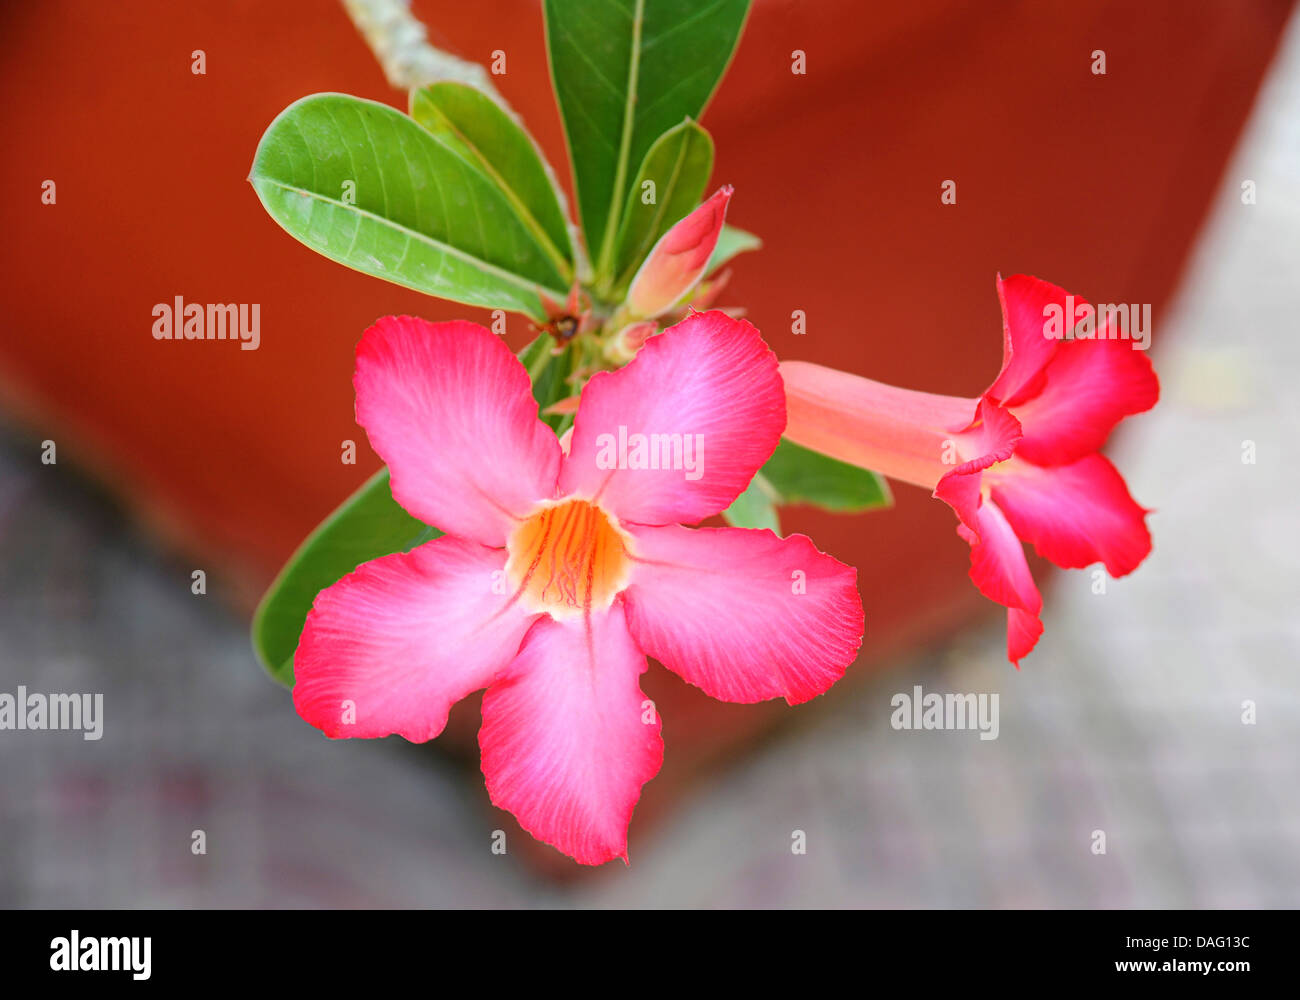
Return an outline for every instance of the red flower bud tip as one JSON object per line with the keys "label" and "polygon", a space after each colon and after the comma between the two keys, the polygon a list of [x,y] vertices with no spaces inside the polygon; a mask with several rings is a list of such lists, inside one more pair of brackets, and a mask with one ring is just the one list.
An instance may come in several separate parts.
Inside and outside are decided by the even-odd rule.
{"label": "red flower bud tip", "polygon": [[626,301],[632,314],[641,317],[653,317],[669,309],[693,288],[703,275],[720,234],[733,188],[726,184],[698,208],[677,223],[659,239],[634,278]]}

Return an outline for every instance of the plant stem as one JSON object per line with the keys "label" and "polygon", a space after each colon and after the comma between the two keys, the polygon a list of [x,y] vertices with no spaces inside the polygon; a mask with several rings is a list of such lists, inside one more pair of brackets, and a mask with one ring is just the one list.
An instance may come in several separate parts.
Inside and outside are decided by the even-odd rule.
{"label": "plant stem", "polygon": [[410,12],[410,0],[341,0],[345,10],[370,47],[391,85],[400,89],[408,90],[443,81],[453,81],[471,85],[482,91],[509,112],[509,106],[493,84],[490,74],[479,64],[464,60],[435,48],[428,42],[426,27]]}

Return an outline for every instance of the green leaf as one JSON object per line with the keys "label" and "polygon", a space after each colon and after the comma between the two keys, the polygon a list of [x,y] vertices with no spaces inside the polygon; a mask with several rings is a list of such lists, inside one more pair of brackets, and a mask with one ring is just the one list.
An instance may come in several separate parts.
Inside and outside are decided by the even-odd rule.
{"label": "green leaf", "polygon": [[[642,262],[661,236],[699,205],[712,171],[715,147],[709,134],[695,122],[687,120],[664,132],[651,147],[642,163],[625,205],[612,259],[611,275],[617,276],[610,287],[610,298],[618,300],[631,282]],[[647,204],[644,200],[647,182],[652,183],[653,201]]]}
{"label": "green leaf", "polygon": [[778,506],[806,503],[836,512],[853,513],[892,505],[892,495],[885,480],[875,473],[837,460],[797,445],[782,438],[773,454],[747,488],[722,515],[730,525],[745,528],[769,528],[780,535]]}
{"label": "green leaf", "polygon": [[[375,474],[322,522],[299,547],[263,597],[252,622],[253,645],[262,664],[274,680],[291,687],[293,681],[293,657],[305,620],[318,593],[369,560],[400,551],[407,551],[443,533],[411,516],[392,499],[387,468]],[[539,335],[519,355],[533,379],[533,390],[540,410],[573,393],[567,381],[575,364],[575,353],[571,348],[554,355],[550,334]],[[560,434],[572,420],[571,415],[542,418]]]}
{"label": "green leaf", "polygon": [[858,512],[892,505],[892,495],[885,480],[877,474],[799,446],[783,438],[771,457],[761,470],[761,475],[774,492],[776,503],[780,505],[806,503],[837,512]]}
{"label": "green leaf", "polygon": [[478,164],[481,171],[500,189],[537,244],[565,278],[571,281],[573,260],[566,220],[558,197],[533,138],[492,99],[474,87],[454,82],[444,82],[411,91],[410,113],[414,120],[449,148],[457,148],[464,159]]}
{"label": "green leaf", "polygon": [[583,4],[570,0],[545,0],[544,8],[550,68],[568,142],[582,226],[598,278],[611,278],[615,239],[633,170],[641,163],[657,137],[686,118],[699,119],[733,54],[749,7],[749,0],[605,0]]}
{"label": "green leaf", "polygon": [[736,527],[760,529],[767,528],[780,535],[779,516],[773,500],[775,493],[760,472],[754,478],[744,492],[723,513],[724,519],[731,525]]}
{"label": "green leaf", "polygon": [[385,105],[333,93],[302,98],[277,116],[260,141],[249,178],[267,210],[291,235],[324,255],[370,275],[468,305],[521,312],[544,321],[540,292],[562,300],[570,283],[542,249],[506,195],[459,142],[442,141],[408,117]]}
{"label": "green leaf", "polygon": [[392,498],[386,467],[370,478],[307,537],[279,574],[262,600],[253,618],[252,633],[255,652],[273,679],[290,687],[293,682],[293,657],[305,620],[318,593],[355,569],[360,563],[399,551],[406,551],[438,536],[442,533],[407,514]]}
{"label": "green leaf", "polygon": [[746,231],[724,224],[713,252],[705,268],[705,276],[710,275],[733,257],[759,248],[763,245],[760,238]]}

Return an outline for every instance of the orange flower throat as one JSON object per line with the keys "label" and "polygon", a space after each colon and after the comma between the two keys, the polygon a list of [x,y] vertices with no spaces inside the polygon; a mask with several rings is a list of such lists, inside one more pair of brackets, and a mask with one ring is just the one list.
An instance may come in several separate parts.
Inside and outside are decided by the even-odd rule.
{"label": "orange flower throat", "polygon": [[581,616],[585,611],[604,611],[626,584],[630,564],[625,535],[601,508],[584,500],[568,500],[541,508],[515,528],[507,544],[506,576],[525,609],[548,613],[558,619]]}

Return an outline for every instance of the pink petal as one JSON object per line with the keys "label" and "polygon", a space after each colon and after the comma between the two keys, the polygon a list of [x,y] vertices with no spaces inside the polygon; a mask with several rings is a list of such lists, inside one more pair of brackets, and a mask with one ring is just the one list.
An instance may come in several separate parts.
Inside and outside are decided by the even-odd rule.
{"label": "pink petal", "polygon": [[960,454],[973,456],[944,475],[935,488],[932,496],[943,500],[955,510],[962,522],[973,530],[977,530],[977,510],[980,503],[983,472],[995,464],[1011,458],[1021,437],[1021,425],[1010,412],[985,398],[980,401],[976,419],[969,429],[952,437]]}
{"label": "pink petal", "polygon": [[748,703],[781,696],[794,705],[826,691],[854,660],[863,636],[863,609],[856,585],[856,570],[820,552],[805,535],[780,538],[768,530],[667,527],[631,527],[636,561],[625,597],[629,626],[640,647],[689,682],[719,700]]}
{"label": "pink petal", "polygon": [[[694,314],[663,333],[648,339],[635,358],[621,370],[596,374],[583,389],[569,454],[560,472],[560,492],[595,501],[622,520],[646,524],[693,523],[723,510],[742,492],[775,448],[786,420],[784,393],[775,358],[753,326],[717,311]],[[669,468],[627,468],[634,463],[631,435],[676,435],[693,446],[658,463]],[[695,472],[684,467],[691,456],[703,460]]]}
{"label": "pink petal", "polygon": [[502,340],[479,325],[466,322],[431,323],[414,317],[385,317],[367,330],[357,348],[355,378],[357,420],[366,430],[373,447],[390,467],[393,497],[411,514],[451,534],[465,536],[488,545],[503,545],[514,523],[526,516],[535,501],[553,498],[561,454],[555,435],[539,420],[527,373]]}
{"label": "pink petal", "polygon": [[1150,409],[1158,399],[1159,385],[1146,351],[1134,350],[1131,340],[1098,339],[1065,341],[1044,371],[1042,389],[1028,400],[1013,407],[1026,432],[1017,450],[1017,455],[1040,465],[1063,465],[1099,450],[1120,418]]}
{"label": "pink petal", "polygon": [[480,737],[483,771],[492,803],[513,813],[527,832],[585,864],[601,864],[618,856],[627,861],[627,829],[642,786],[661,768],[663,749],[657,712],[639,688],[639,676],[646,668],[646,659],[630,637],[620,602],[604,613],[566,624],[545,617],[534,626],[516,659],[484,696]]}
{"label": "pink petal", "polygon": [[992,495],[1021,539],[1034,545],[1039,554],[1064,568],[1081,568],[1101,560],[1113,576],[1123,576],[1135,569],[1151,551],[1152,543],[1144,518],[1148,512],[1133,500],[1121,476],[1106,458],[1095,453],[1068,466],[1040,467],[1018,459],[998,469],[996,476],[990,476]]}
{"label": "pink petal", "polygon": [[[1064,310],[1067,292],[1057,286],[1027,275],[1014,275],[1004,281],[999,274],[997,288],[1003,315],[1004,337],[1004,354],[1002,370],[986,394],[997,402],[1008,403],[1034,389],[1036,381],[1061,344],[1059,340],[1045,336],[1047,320],[1045,309],[1050,304],[1058,305]],[[1082,306],[1084,299],[1075,299]]]}
{"label": "pink petal", "polygon": [[984,596],[1008,607],[1008,657],[1015,664],[1032,649],[1042,631],[1042,626],[1038,618],[1042,603],[1040,594],[1032,578],[1021,542],[995,503],[985,502],[977,507],[974,531],[964,523],[958,526],[958,534],[971,545],[971,562],[970,577]]}
{"label": "pink petal", "polygon": [[[504,578],[505,552],[452,536],[444,536],[408,552],[389,555],[364,564],[317,596],[304,628],[295,657],[294,705],[302,718],[331,737],[382,737],[396,732],[412,742],[425,742],[442,732],[451,705],[473,691],[483,688],[512,660],[536,615],[528,615],[512,604]],[[346,718],[350,706],[356,721]]]}
{"label": "pink petal", "polygon": [[975,532],[963,524],[958,526],[958,532],[971,546],[971,578],[983,595],[1001,604],[1037,614],[1041,609],[1041,597],[1031,575],[1021,542],[996,503],[984,502],[979,506],[976,519],[978,528]]}
{"label": "pink petal", "polygon": [[702,276],[715,247],[724,223],[727,206],[734,189],[728,185],[722,187],[696,209],[676,223],[656,242],[632,281],[627,297],[628,306],[635,316],[650,318],[668,310],[692,289]]}
{"label": "pink petal", "polygon": [[1007,613],[1008,624],[1007,633],[1007,649],[1009,661],[1018,668],[1020,660],[1029,654],[1035,646],[1044,629],[1041,619],[1035,614],[1016,608],[1008,608]]}

